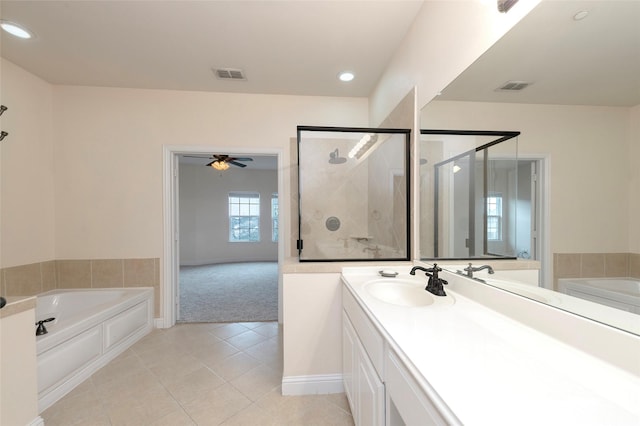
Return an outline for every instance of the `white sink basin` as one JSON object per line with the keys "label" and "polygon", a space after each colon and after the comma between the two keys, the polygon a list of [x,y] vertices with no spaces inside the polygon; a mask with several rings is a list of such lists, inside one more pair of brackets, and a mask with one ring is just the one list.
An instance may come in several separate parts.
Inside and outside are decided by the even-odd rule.
{"label": "white sink basin", "polygon": [[378,300],[395,305],[402,306],[416,307],[427,306],[432,304],[443,297],[435,296],[425,290],[426,282],[422,283],[414,280],[410,280],[394,278],[378,279],[367,282],[364,287],[365,291]]}

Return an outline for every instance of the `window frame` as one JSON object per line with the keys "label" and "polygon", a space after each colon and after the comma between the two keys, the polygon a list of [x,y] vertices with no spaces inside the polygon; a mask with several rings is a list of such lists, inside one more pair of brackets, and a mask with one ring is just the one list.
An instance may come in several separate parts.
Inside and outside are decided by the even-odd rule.
{"label": "window frame", "polygon": [[[227,198],[228,210],[228,241],[231,243],[259,243],[261,239],[260,215],[261,203],[260,193],[255,191],[230,191]],[[238,218],[238,222],[244,218],[248,218],[249,225],[238,227],[234,222],[234,218]],[[243,230],[248,233],[248,238],[242,238],[239,234]],[[238,234],[238,239],[233,236]],[[233,202],[232,199],[239,199]],[[249,200],[243,203],[242,200]],[[246,214],[242,214],[244,209]],[[257,203],[251,200],[257,200]]]}

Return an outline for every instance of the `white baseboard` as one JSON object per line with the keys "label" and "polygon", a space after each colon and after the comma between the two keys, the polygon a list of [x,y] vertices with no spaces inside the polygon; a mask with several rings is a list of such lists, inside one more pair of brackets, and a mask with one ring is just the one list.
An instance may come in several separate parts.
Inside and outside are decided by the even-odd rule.
{"label": "white baseboard", "polygon": [[161,318],[154,318],[154,328],[158,329],[165,328],[164,325],[164,318],[160,317]]}
{"label": "white baseboard", "polygon": [[282,377],[282,394],[289,396],[304,395],[325,394],[340,393],[344,392],[343,379],[342,374],[333,374],[329,375],[294,376]]}
{"label": "white baseboard", "polygon": [[38,416],[29,423],[28,424],[27,426],[43,426],[45,425],[44,421],[42,417]]}

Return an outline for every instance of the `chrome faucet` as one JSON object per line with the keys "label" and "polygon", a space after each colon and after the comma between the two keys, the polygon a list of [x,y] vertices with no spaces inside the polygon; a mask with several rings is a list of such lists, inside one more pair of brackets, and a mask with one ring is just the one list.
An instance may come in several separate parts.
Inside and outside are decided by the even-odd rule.
{"label": "chrome faucet", "polygon": [[472,263],[469,263],[467,268],[464,268],[464,270],[468,274],[466,274],[468,278],[473,278],[473,273],[476,272],[486,269],[487,269],[489,274],[494,274],[494,271],[492,267],[488,265],[484,265],[479,267],[474,267],[473,268]]}
{"label": "chrome faucet", "polygon": [[428,284],[425,289],[431,293],[438,296],[446,296],[443,286],[449,283],[447,281],[438,277],[438,273],[443,270],[435,264],[434,264],[432,268],[426,268],[419,266],[413,267],[410,272],[410,275],[415,275],[415,270],[420,270],[425,271],[428,278]]}

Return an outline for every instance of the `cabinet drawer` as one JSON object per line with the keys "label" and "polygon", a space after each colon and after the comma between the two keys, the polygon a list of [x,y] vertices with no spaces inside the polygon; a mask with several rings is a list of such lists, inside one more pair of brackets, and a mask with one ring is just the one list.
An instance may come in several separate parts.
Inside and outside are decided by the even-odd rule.
{"label": "cabinet drawer", "polygon": [[349,317],[354,328],[362,344],[372,363],[379,378],[383,378],[384,354],[384,343],[383,339],[349,290],[344,285],[342,290],[343,302],[343,306],[345,311]]}

